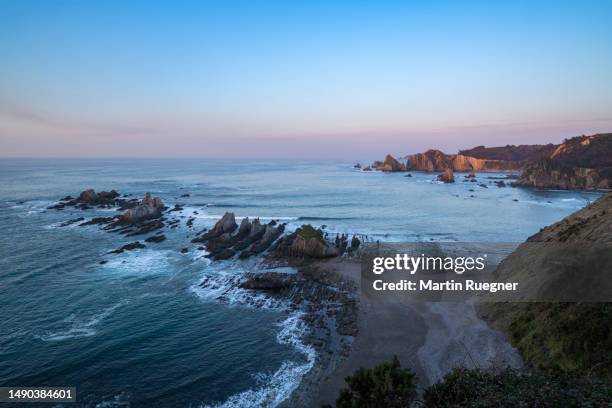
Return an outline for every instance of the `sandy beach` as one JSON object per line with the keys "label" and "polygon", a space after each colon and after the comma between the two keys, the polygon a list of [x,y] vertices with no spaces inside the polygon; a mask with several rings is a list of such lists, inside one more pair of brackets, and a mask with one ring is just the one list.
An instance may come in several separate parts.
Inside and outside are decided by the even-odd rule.
{"label": "sandy beach", "polygon": [[[502,333],[489,327],[477,314],[473,304],[454,302],[418,302],[406,296],[391,296],[387,297],[371,296],[359,287],[358,333],[348,355],[339,361],[337,365],[327,372],[315,372],[310,386],[312,398],[308,405],[315,406],[334,403],[341,388],[345,387],[345,378],[361,367],[372,367],[396,355],[403,366],[411,368],[418,376],[420,389],[434,383],[455,367],[501,368],[508,366],[518,368],[522,366],[522,360],[518,353],[508,342]],[[320,267],[329,269],[361,286],[361,263],[355,259],[333,259],[320,262]]]}

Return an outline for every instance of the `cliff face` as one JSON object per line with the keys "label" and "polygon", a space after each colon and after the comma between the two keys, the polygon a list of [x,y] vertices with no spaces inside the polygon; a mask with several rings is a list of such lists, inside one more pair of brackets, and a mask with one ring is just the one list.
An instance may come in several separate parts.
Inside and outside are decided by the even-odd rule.
{"label": "cliff face", "polygon": [[591,136],[583,136],[572,138],[557,146],[550,156],[527,164],[516,185],[541,188],[570,189],[612,189],[612,134],[599,134]]}
{"label": "cliff face", "polygon": [[540,188],[567,189],[606,190],[612,189],[612,133],[589,136],[580,136],[569,139],[560,144],[507,146],[487,148],[483,146],[461,151],[457,154],[446,154],[439,150],[432,150],[407,156],[405,165],[389,154],[383,162],[377,161],[372,164],[371,168],[387,172],[393,172],[409,170],[431,172],[443,172],[449,169],[456,172],[496,172],[523,171],[521,176],[514,185]]}
{"label": "cliff face", "polygon": [[612,193],[608,193],[593,203],[558,222],[544,228],[521,245],[500,264],[495,273],[496,280],[518,282],[532,296],[562,300],[564,292],[578,295],[589,300],[578,302],[518,302],[518,298],[508,303],[481,303],[480,313],[495,326],[507,332],[511,340],[529,364],[539,368],[568,371],[611,378],[612,374],[609,358],[612,348],[612,337],[609,332],[612,325],[612,303],[604,302],[597,303],[593,295],[601,294],[604,299],[609,297],[611,286],[609,275],[612,259],[610,249],[612,242]]}
{"label": "cliff face", "polygon": [[451,155],[446,154],[438,150],[429,150],[426,152],[407,156],[407,168],[411,170],[432,172],[435,171],[444,171],[448,168],[454,171],[461,172],[482,171],[480,172],[493,171],[516,171],[521,168],[522,162],[517,162],[506,160],[481,159],[461,154]]}
{"label": "cliff face", "polygon": [[527,165],[515,185],[530,187],[556,189],[570,189],[603,190],[612,189],[612,168],[604,169],[597,169],[577,167],[565,164],[561,161],[550,159],[544,159]]}

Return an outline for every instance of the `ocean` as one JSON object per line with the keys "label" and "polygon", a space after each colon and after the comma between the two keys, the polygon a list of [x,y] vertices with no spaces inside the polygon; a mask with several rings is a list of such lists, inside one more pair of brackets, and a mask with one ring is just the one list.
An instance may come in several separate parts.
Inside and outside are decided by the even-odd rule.
{"label": "ocean", "polygon": [[[320,161],[178,160],[118,160],[2,159],[0,167],[0,386],[76,386],[79,407],[231,407],[276,406],[288,397],[313,365],[317,354],[300,340],[304,327],[298,311],[291,310],[284,304],[237,289],[229,290],[227,283],[241,274],[261,268],[258,260],[211,262],[189,242],[196,232],[211,226],[226,211],[233,211],[239,219],[246,216],[285,222],[290,230],[308,222],[330,233],[358,234],[369,241],[521,242],[540,229],[585,206],[600,195],[594,193],[497,188],[491,174],[478,174],[478,183],[463,182],[463,175],[456,174],[456,184],[438,184],[433,174],[360,172],[347,162]],[[180,203],[184,209],[174,214],[182,220],[195,219],[191,229],[182,221],[176,229],[165,228],[166,241],[121,254],[107,253],[135,239],[102,231],[98,226],[59,225],[75,217],[107,216],[117,212],[113,209],[77,210],[46,210],[59,199],[87,189],[112,190],[139,198],[147,192],[160,197],[169,208]],[[198,284],[206,277],[216,283],[204,290]]]}

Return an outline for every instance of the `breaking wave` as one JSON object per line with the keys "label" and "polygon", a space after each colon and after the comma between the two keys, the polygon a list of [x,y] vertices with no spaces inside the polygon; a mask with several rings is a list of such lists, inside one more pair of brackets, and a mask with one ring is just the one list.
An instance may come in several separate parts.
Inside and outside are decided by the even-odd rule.
{"label": "breaking wave", "polygon": [[87,320],[78,320],[73,314],[63,321],[71,323],[70,328],[41,335],[36,335],[35,337],[45,342],[54,341],[61,341],[75,338],[88,337],[95,335],[98,332],[94,329],[98,324],[108,317],[118,308],[124,305],[126,302],[120,302],[103,310]]}
{"label": "breaking wave", "polygon": [[269,374],[259,374],[258,386],[229,397],[226,401],[211,405],[203,405],[202,408],[276,407],[286,400],[300,384],[305,375],[313,368],[316,358],[316,353],[313,347],[305,344],[302,340],[306,333],[307,326],[303,319],[303,312],[292,310],[289,302],[238,287],[245,277],[242,273],[234,271],[219,270],[214,273],[206,275],[202,281],[206,286],[199,284],[194,285],[189,289],[202,299],[221,301],[229,305],[238,305],[256,308],[289,311],[288,315],[279,325],[280,330],[276,338],[279,344],[292,346],[298,352],[304,356],[304,361],[300,362],[287,360],[283,362],[276,372]]}

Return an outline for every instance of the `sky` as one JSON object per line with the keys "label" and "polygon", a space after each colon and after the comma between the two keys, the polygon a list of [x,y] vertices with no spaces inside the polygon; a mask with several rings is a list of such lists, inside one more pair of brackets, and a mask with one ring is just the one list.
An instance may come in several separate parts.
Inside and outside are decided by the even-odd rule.
{"label": "sky", "polygon": [[612,130],[612,1],[503,1],[276,1],[139,1],[135,0],[63,1],[0,0],[0,157],[97,157],[376,158],[388,152],[401,155],[437,147],[449,153],[474,146],[560,142],[566,137]]}

